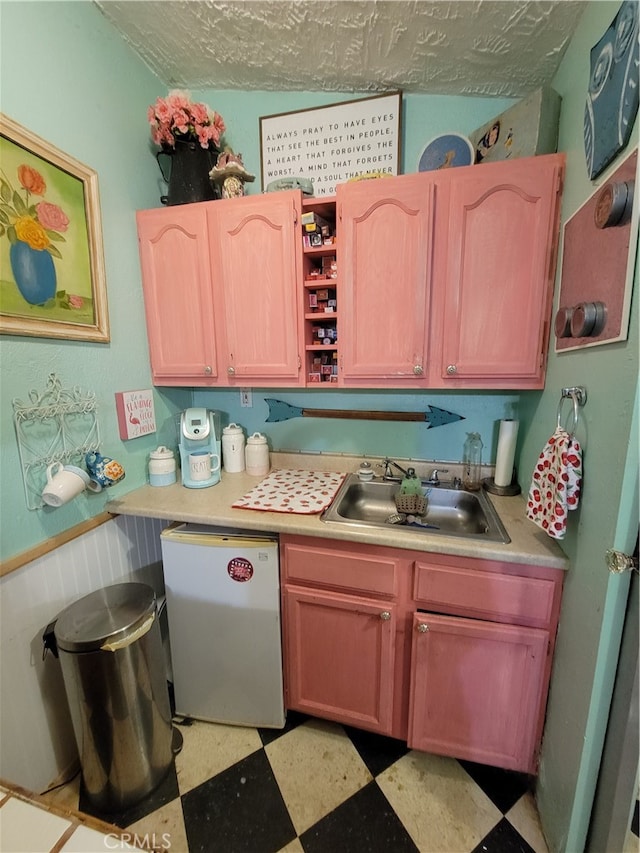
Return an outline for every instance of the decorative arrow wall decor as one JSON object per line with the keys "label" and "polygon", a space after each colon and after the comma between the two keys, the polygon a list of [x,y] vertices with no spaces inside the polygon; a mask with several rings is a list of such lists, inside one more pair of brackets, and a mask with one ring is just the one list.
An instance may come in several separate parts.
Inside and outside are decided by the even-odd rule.
{"label": "decorative arrow wall decor", "polygon": [[426,423],[428,429],[437,427],[465,419],[463,416],[430,405],[427,412],[374,411],[368,410],[314,409],[296,407],[276,399],[266,398],[269,409],[268,422],[279,422],[299,417],[311,417],[341,419],[362,419],[382,421],[393,421],[422,422]]}

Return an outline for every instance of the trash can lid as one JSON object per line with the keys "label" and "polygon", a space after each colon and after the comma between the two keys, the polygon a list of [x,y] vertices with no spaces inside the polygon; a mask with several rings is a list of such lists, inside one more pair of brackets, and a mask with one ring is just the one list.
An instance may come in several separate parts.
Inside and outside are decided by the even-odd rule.
{"label": "trash can lid", "polygon": [[122,642],[130,635],[134,634],[156,610],[155,591],[145,583],[120,583],[93,592],[73,603],[60,613],[55,624],[54,634],[59,649],[72,652],[84,652],[98,650],[106,643]]}

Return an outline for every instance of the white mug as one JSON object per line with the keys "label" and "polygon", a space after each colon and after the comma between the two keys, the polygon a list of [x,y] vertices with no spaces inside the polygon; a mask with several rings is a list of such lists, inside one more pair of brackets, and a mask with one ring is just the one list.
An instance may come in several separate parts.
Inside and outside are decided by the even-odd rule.
{"label": "white mug", "polygon": [[82,492],[88,485],[90,481],[89,475],[82,469],[71,465],[65,466],[59,461],[50,464],[47,468],[47,482],[42,493],[42,500],[49,506],[57,507],[68,502]]}
{"label": "white mug", "polygon": [[197,482],[205,481],[210,479],[212,474],[220,470],[220,462],[218,454],[212,454],[206,451],[197,451],[189,454],[189,474],[192,481]]}

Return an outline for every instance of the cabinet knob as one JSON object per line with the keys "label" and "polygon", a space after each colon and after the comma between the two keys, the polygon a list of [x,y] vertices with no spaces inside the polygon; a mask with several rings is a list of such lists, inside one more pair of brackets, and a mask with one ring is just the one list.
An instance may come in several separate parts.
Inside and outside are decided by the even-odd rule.
{"label": "cabinet knob", "polygon": [[457,366],[452,364],[448,365],[446,369],[446,373],[449,375],[453,375],[457,373]]}
{"label": "cabinet knob", "polygon": [[425,623],[418,623],[417,628],[418,632],[423,633],[425,633],[429,631],[429,626]]}
{"label": "cabinet knob", "polygon": [[380,613],[380,619],[384,621],[389,621],[391,618],[391,613],[388,611],[384,611]]}
{"label": "cabinet knob", "polygon": [[418,364],[414,366],[413,371],[414,375],[415,375],[419,376],[423,374],[423,366]]}
{"label": "cabinet knob", "polygon": [[227,369],[227,371],[228,375],[232,376],[235,375],[235,369],[233,366],[229,366]]}
{"label": "cabinet knob", "polygon": [[211,366],[208,365],[204,367],[204,374],[206,375],[210,375],[212,374],[212,370]]}

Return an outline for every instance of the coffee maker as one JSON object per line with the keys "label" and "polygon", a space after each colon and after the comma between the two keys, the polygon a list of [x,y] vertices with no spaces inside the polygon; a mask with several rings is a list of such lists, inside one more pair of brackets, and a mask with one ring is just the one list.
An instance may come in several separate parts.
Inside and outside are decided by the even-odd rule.
{"label": "coffee maker", "polygon": [[[181,462],[182,480],[183,485],[190,488],[204,488],[217,484],[220,480],[220,441],[216,433],[216,413],[204,408],[188,408],[181,413],[180,419],[179,449]],[[202,474],[202,465],[194,466],[193,462],[202,462],[206,464],[206,474]],[[197,466],[201,470],[196,472]]]}

